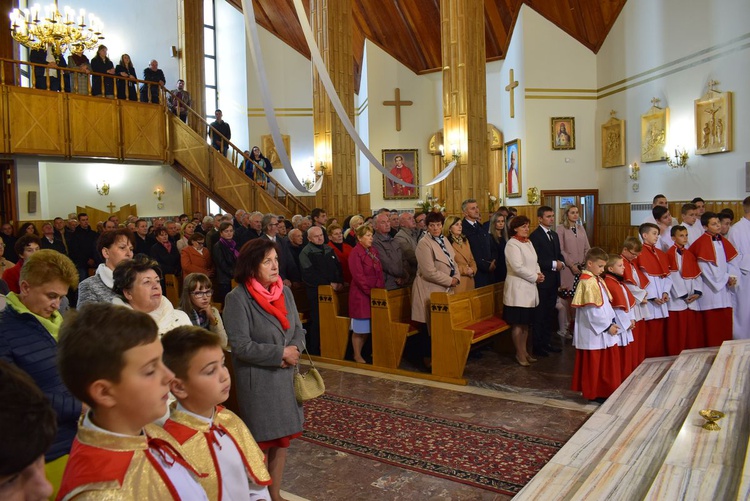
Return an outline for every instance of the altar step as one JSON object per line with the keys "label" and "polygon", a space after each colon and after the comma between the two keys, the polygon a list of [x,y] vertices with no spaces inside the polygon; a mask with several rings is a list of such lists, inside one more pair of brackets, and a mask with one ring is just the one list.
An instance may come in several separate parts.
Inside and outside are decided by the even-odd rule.
{"label": "altar step", "polygon": [[[750,342],[733,341],[724,344],[720,349],[712,348],[684,351],[680,356],[646,360],[591,417],[557,454],[514,499],[574,500],[707,499],[747,499],[750,488],[748,448],[750,421]],[[728,415],[719,423],[722,428],[720,432],[709,432],[699,427],[703,422],[697,411],[707,408],[719,409]]]}

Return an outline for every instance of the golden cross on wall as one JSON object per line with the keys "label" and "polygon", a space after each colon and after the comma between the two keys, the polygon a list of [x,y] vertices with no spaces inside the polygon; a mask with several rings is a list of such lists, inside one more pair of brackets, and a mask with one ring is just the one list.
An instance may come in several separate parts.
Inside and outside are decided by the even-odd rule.
{"label": "golden cross on wall", "polygon": [[714,88],[718,86],[719,82],[714,80],[710,80],[707,84],[708,86],[709,92],[719,92]]}
{"label": "golden cross on wall", "polygon": [[609,113],[612,118],[616,117],[617,113],[617,111],[613,109]]}
{"label": "golden cross on wall", "polygon": [[653,107],[657,107],[661,100],[659,98],[653,97],[651,101]]}
{"label": "golden cross on wall", "polygon": [[106,207],[110,209],[110,214],[113,214],[116,207],[112,202]]}
{"label": "golden cross on wall", "polygon": [[400,89],[396,87],[395,92],[395,101],[383,101],[383,106],[394,106],[396,113],[396,130],[399,131],[401,130],[401,106],[409,106],[413,105],[413,101],[401,101],[400,96]]}
{"label": "golden cross on wall", "polygon": [[510,93],[510,117],[514,118],[515,114],[514,109],[514,89],[519,86],[519,81],[514,81],[514,70],[510,68],[509,75],[509,85],[504,88]]}

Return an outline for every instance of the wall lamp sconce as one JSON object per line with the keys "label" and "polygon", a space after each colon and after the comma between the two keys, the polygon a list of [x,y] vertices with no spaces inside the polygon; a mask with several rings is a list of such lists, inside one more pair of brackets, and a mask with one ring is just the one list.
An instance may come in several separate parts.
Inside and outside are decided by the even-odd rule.
{"label": "wall lamp sconce", "polygon": [[159,187],[158,186],[154,192],[153,192],[156,196],[158,201],[161,201],[163,196],[165,195],[165,191],[161,188]]}
{"label": "wall lamp sconce", "polygon": [[674,151],[674,156],[667,156],[667,164],[672,168],[686,168],[689,156],[685,148],[676,147]]}
{"label": "wall lamp sconce", "polygon": [[630,170],[629,178],[632,180],[638,180],[639,178],[640,165],[637,162],[633,162],[633,163],[629,165],[629,172]]}
{"label": "wall lamp sconce", "polygon": [[451,156],[452,154],[451,160],[448,160],[445,155],[445,150],[443,145],[439,145],[439,154],[443,159],[444,164],[447,165],[454,160],[458,163],[461,157],[461,152],[459,148],[454,145],[452,146],[451,151]]}
{"label": "wall lamp sconce", "polygon": [[109,194],[110,190],[110,186],[107,182],[106,180],[103,180],[101,188],[97,183],[96,188],[97,193],[101,196],[106,196]]}

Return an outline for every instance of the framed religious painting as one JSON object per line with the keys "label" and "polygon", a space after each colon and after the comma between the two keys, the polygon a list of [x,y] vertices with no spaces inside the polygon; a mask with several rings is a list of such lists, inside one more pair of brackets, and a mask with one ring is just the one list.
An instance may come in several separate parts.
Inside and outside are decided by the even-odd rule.
{"label": "framed religious painting", "polygon": [[641,162],[656,162],[666,160],[667,156],[665,150],[667,140],[669,116],[669,108],[658,108],[659,99],[654,98],[652,101],[653,106],[641,117]]}
{"label": "framed religious painting", "polygon": [[700,155],[732,151],[732,92],[721,92],[714,89],[717,82],[711,81],[709,85],[709,90],[707,94],[695,101],[696,146],[696,153]]}
{"label": "framed religious painting", "polygon": [[606,123],[601,126],[602,154],[602,167],[607,168],[621,166],[625,166],[625,120],[621,120],[612,116]]}
{"label": "framed religious painting", "polygon": [[521,139],[516,139],[505,143],[504,166],[505,176],[505,198],[518,198],[522,196],[521,189],[522,176],[521,165]]}
{"label": "framed religious painting", "polygon": [[553,150],[568,150],[575,149],[575,121],[574,117],[553,117],[551,120],[551,144]]}
{"label": "framed religious painting", "polygon": [[[271,134],[261,136],[261,151],[270,161],[274,169],[282,169],[283,167]],[[282,134],[282,140],[288,156],[291,160],[290,137],[291,136]]]}
{"label": "framed religious painting", "polygon": [[[384,149],[382,152],[382,165],[393,175],[397,178],[403,180],[405,184],[418,184],[419,180],[418,165],[418,149]],[[411,187],[400,184],[383,175],[383,198],[386,200],[397,200],[402,199],[407,200],[420,198],[418,186]]]}

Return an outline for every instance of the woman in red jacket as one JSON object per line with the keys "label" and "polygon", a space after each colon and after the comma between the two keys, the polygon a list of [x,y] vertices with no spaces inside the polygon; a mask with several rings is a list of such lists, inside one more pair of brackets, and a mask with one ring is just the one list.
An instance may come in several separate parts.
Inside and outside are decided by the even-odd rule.
{"label": "woman in red jacket", "polygon": [[384,288],[385,284],[383,271],[377,250],[372,246],[373,238],[373,232],[371,227],[362,224],[356,231],[358,242],[349,256],[348,262],[351,275],[351,283],[349,293],[349,314],[352,319],[352,343],[355,361],[359,363],[366,363],[361,354],[362,349],[371,330],[370,292],[372,288]]}

